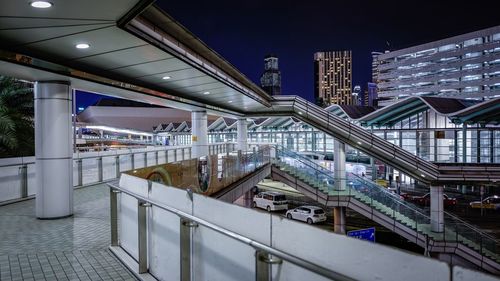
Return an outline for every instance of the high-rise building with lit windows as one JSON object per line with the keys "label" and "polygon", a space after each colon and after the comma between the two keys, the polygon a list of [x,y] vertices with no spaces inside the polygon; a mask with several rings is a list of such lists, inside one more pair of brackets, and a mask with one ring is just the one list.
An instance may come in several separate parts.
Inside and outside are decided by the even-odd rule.
{"label": "high-rise building with lit windows", "polygon": [[315,97],[317,104],[324,106],[328,106],[332,104],[352,104],[353,100],[351,95],[352,91],[352,56],[351,51],[329,51],[327,52],[318,52],[314,54],[314,63]]}
{"label": "high-rise building with lit windows", "polygon": [[500,97],[500,25],[490,28],[403,49],[389,52],[374,54],[373,69],[373,77],[378,86],[379,105],[388,105],[400,99],[412,96],[443,96],[464,99],[482,100]]}
{"label": "high-rise building with lit windows", "polygon": [[261,86],[264,91],[270,95],[281,95],[281,74],[278,65],[278,57],[275,55],[267,55],[264,59],[264,72],[261,76]]}

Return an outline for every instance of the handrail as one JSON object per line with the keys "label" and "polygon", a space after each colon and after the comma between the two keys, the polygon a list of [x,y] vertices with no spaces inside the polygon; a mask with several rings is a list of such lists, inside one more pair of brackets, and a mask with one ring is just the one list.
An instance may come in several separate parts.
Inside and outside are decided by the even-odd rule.
{"label": "handrail", "polygon": [[454,215],[448,212],[444,211],[445,219],[445,224],[446,222],[446,216],[450,217],[451,219],[456,220],[461,224],[465,225],[468,228],[481,235],[482,236],[494,241],[497,243],[500,243],[500,239],[498,239],[485,232],[478,228],[465,221]]}
{"label": "handrail", "polygon": [[[464,236],[464,232],[459,230],[457,227],[453,230],[453,226],[456,226],[460,225],[467,228],[466,232],[474,233],[479,236],[479,238],[475,238],[473,242],[477,243],[483,247],[483,240],[486,239],[493,242],[498,245],[500,241],[497,239],[464,221],[455,216],[445,212],[444,227],[450,229],[450,227],[457,235],[457,240],[459,234],[464,237],[467,237],[467,235]],[[382,192],[382,196],[386,196],[390,201],[405,207],[409,211],[416,216],[430,221],[432,220],[429,215],[425,214],[422,210],[412,204],[393,196],[385,189],[372,182],[357,175],[352,173],[349,173],[352,177],[369,187],[371,191]],[[307,159],[309,163],[311,160],[298,154],[299,158]],[[372,192],[368,192],[369,197],[371,197],[375,194]],[[288,150],[282,147],[280,148],[275,148],[278,150]],[[293,159],[299,161],[303,164],[303,159]],[[334,173],[330,171],[325,169],[329,174]],[[293,156],[293,151],[289,153]],[[385,203],[379,202],[385,205]],[[416,224],[418,222],[415,220]],[[482,253],[482,249],[480,252]],[[456,221],[449,221],[454,220]]]}
{"label": "handrail", "polygon": [[[418,214],[428,219],[430,219],[429,215],[423,213],[417,206],[411,205],[407,202],[398,198],[394,197],[389,191],[372,182],[357,175],[352,173],[348,173],[358,180],[373,188],[377,188],[377,191],[379,191],[392,200],[404,206]],[[305,162],[309,162],[314,164],[321,169],[321,173],[334,180],[336,179],[332,171],[326,169],[315,163],[308,158],[296,153],[289,150],[280,145],[275,146],[281,148],[275,148],[278,150],[282,150],[290,153],[291,154],[296,154],[301,159],[307,161],[298,161]],[[349,180],[350,178],[346,176],[344,179]],[[314,166],[309,166],[314,169]],[[295,159],[294,160],[299,160]]]}
{"label": "handrail", "polygon": [[[72,159],[74,160],[85,159],[89,159],[103,157],[122,156],[126,156],[134,154],[153,153],[157,151],[161,152],[166,151],[189,148],[192,146],[188,145],[185,145],[183,146],[157,146],[160,147],[164,147],[167,149],[152,150],[138,151],[134,152],[130,151],[132,148],[123,149],[124,153],[115,153],[107,155],[84,156],[79,156]],[[28,165],[32,165],[35,164],[35,161],[30,161],[26,162],[12,164],[0,165],[0,168],[9,167]],[[222,145],[227,143],[213,143],[208,146],[217,145]],[[93,153],[95,152],[78,152],[81,153]],[[36,157],[34,156],[24,156],[25,158],[30,157]],[[23,157],[12,157],[15,158],[24,158]],[[125,150],[130,150],[126,153]],[[145,149],[143,148],[136,148],[139,149]],[[233,142],[229,144],[234,144]],[[95,153],[100,153],[96,151]],[[3,159],[8,159],[7,157]],[[118,152],[119,150],[115,150]]]}
{"label": "handrail", "polygon": [[135,198],[143,202],[147,203],[174,214],[184,219],[197,223],[226,236],[248,245],[258,250],[261,250],[268,253],[290,262],[298,266],[306,269],[312,272],[330,279],[337,280],[354,281],[354,279],[319,265],[310,262],[301,258],[271,247],[229,230],[197,217],[184,212],[180,210],[163,204],[124,189],[112,183],[108,183],[111,189],[119,191]]}

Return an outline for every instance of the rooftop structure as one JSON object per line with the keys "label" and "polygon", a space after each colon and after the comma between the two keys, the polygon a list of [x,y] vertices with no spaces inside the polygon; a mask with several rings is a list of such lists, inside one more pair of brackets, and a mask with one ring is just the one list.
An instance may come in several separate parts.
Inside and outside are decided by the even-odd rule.
{"label": "rooftop structure", "polygon": [[464,99],[482,100],[500,97],[500,26],[485,29],[399,50],[383,53],[374,53],[373,72],[374,80],[377,84],[380,99],[386,99],[379,105],[386,105],[401,99],[414,96],[443,96]]}

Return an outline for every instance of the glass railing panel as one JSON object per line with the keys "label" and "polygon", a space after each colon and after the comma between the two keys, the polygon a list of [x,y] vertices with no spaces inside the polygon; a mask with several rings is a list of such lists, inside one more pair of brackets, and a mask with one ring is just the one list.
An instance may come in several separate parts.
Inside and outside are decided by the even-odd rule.
{"label": "glass railing panel", "polygon": [[445,217],[444,233],[434,233],[431,229],[431,221],[428,209],[423,209],[405,201],[398,195],[362,177],[349,173],[346,176],[346,189],[341,191],[335,189],[335,181],[334,172],[326,169],[317,164],[308,158],[286,149],[281,146],[277,148],[277,156],[276,163],[284,170],[302,180],[310,184],[310,186],[330,195],[348,195],[352,196],[393,219],[405,226],[424,234],[437,241],[458,241],[479,252],[484,255],[488,255],[497,258],[499,243],[497,241],[455,218]]}

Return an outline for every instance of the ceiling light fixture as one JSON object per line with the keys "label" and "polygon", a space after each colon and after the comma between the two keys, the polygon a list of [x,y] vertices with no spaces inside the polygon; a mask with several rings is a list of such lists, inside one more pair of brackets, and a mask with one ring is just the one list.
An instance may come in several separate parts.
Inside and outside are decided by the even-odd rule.
{"label": "ceiling light fixture", "polygon": [[202,94],[206,95],[209,95],[211,93],[207,91]]}
{"label": "ceiling light fixture", "polygon": [[34,1],[29,4],[33,7],[43,9],[52,7],[54,5],[50,2],[46,1]]}
{"label": "ceiling light fixture", "polygon": [[232,103],[234,101],[231,100],[229,101],[228,102],[228,103]]}
{"label": "ceiling light fixture", "polygon": [[167,80],[172,78],[169,76],[165,76],[161,78],[164,80]]}
{"label": "ceiling light fixture", "polygon": [[86,43],[80,43],[74,46],[78,49],[86,49],[90,47],[90,45]]}

